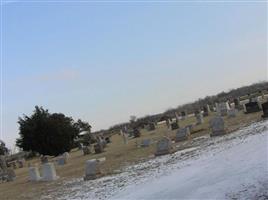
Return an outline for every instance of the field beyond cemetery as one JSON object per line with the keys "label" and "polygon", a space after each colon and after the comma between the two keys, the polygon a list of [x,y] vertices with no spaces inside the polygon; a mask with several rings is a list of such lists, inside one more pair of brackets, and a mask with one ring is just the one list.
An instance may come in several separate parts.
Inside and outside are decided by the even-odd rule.
{"label": "field beyond cemetery", "polygon": [[[17,178],[14,182],[4,183],[0,184],[0,199],[10,199],[14,200],[18,199],[22,200],[27,199],[39,199],[45,195],[45,199],[49,199],[49,193],[59,189],[66,181],[70,181],[77,178],[82,178],[84,175],[86,160],[105,157],[106,161],[101,164],[102,177],[103,176],[120,173],[122,168],[132,165],[145,160],[154,159],[155,148],[156,141],[163,136],[167,136],[174,139],[176,131],[168,130],[165,124],[161,125],[158,125],[156,130],[148,132],[147,130],[142,130],[141,138],[135,139],[131,139],[128,144],[124,144],[122,137],[118,134],[113,135],[111,139],[112,143],[106,148],[104,153],[84,156],[81,150],[74,149],[70,154],[70,158],[67,164],[63,166],[59,166],[55,164],[57,173],[60,177],[60,179],[54,182],[39,182],[37,183],[29,182],[28,177],[28,169],[27,167],[29,163],[40,166],[40,161],[38,158],[27,161],[26,166],[23,168],[15,170]],[[254,122],[262,120],[261,116],[261,112],[246,115],[242,112],[239,112],[236,118],[229,118],[225,117],[225,122],[228,134],[232,132],[248,125]],[[191,147],[194,138],[210,134],[209,133],[209,120],[215,115],[212,112],[209,116],[204,118],[204,123],[194,127],[191,140],[185,142],[175,143],[173,145],[176,150],[180,150]],[[181,121],[178,123],[182,127],[195,123],[195,117],[191,117]],[[149,138],[153,141],[153,144],[145,148],[138,147],[142,140]]]}

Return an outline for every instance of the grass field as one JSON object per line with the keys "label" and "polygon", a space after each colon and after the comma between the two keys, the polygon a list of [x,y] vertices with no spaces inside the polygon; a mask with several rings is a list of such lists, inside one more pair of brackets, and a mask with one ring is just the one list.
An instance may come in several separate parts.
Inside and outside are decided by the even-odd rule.
{"label": "grass field", "polygon": [[[44,194],[48,194],[50,190],[54,190],[61,186],[66,180],[70,180],[73,178],[80,178],[84,176],[85,166],[86,160],[97,158],[106,157],[106,161],[101,165],[102,176],[120,172],[120,168],[141,161],[149,159],[153,159],[156,148],[156,141],[164,135],[173,138],[175,137],[176,130],[172,131],[167,129],[166,125],[158,125],[156,130],[149,132],[145,130],[141,131],[141,137],[137,139],[130,139],[127,145],[123,143],[123,138],[117,134],[111,137],[112,143],[108,145],[108,146],[103,153],[84,156],[82,152],[75,149],[71,152],[69,162],[63,166],[59,166],[55,164],[57,173],[60,177],[59,180],[52,182],[43,182],[33,183],[28,181],[28,170],[27,165],[30,161],[31,164],[36,164],[40,167],[39,159],[34,159],[27,161],[26,167],[15,170],[17,178],[14,182],[4,183],[0,184],[0,199],[10,199],[15,200],[20,199],[39,199]],[[238,129],[242,126],[245,126],[253,122],[261,120],[261,116],[262,112],[255,113],[246,115],[241,112],[239,112],[236,118],[225,118],[227,133],[231,132]],[[192,137],[193,138],[209,134],[209,121],[215,114],[211,113],[210,116],[204,118],[204,123],[194,127]],[[136,146],[143,140],[149,138],[154,141],[152,145],[146,148],[141,148]],[[192,117],[179,122],[181,127],[195,123],[195,118]],[[181,149],[191,145],[190,140],[189,141],[177,143],[174,147]]]}

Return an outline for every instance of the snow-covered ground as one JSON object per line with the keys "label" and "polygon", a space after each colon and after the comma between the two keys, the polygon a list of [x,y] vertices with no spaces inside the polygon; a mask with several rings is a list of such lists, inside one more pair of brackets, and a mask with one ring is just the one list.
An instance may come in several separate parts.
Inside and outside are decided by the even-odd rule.
{"label": "snow-covered ground", "polygon": [[190,148],[172,154],[154,158],[148,161],[127,167],[119,174],[85,182],[81,179],[77,179],[65,183],[60,190],[54,191],[47,196],[43,196],[43,199],[51,198],[64,199],[268,199],[268,121],[254,123],[254,124],[228,135],[212,138],[205,136],[193,140]]}

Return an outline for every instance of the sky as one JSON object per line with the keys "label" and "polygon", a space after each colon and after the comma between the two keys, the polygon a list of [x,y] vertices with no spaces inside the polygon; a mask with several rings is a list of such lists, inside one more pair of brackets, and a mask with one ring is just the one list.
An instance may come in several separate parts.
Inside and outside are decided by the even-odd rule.
{"label": "sky", "polygon": [[167,2],[159,1],[82,1],[78,2],[64,1],[4,1],[2,7],[1,17],[2,25],[2,61],[2,118],[1,137],[9,147],[13,146],[18,134],[18,117],[32,114],[35,105],[42,106],[52,112],[60,112],[77,120],[79,118],[90,123],[93,127],[93,131],[107,128],[115,124],[128,121],[131,114],[140,117],[150,114],[159,113],[184,103],[190,102],[202,97],[257,82],[267,80],[267,3],[259,1],[255,2],[238,1],[228,2],[201,2],[171,1]]}

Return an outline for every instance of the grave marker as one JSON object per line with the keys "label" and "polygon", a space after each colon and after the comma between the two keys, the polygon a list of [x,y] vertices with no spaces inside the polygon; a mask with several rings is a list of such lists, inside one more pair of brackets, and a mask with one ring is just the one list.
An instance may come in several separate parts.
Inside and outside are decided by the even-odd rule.
{"label": "grave marker", "polygon": [[226,134],[224,124],[224,119],[222,117],[218,116],[216,117],[212,119],[211,119],[210,123],[210,127],[212,132],[211,132],[210,136],[217,136]]}
{"label": "grave marker", "polygon": [[244,104],[244,113],[247,114],[261,111],[261,106],[260,108],[259,102],[255,101],[251,101],[248,103]]}
{"label": "grave marker", "polygon": [[183,127],[185,128],[181,128],[177,131],[175,141],[178,142],[182,141],[187,140],[190,138],[190,131],[188,127]]}
{"label": "grave marker", "polygon": [[266,102],[262,104],[263,115],[262,116],[263,118],[267,118],[268,116],[268,102]]}
{"label": "grave marker", "polygon": [[53,163],[43,163],[41,169],[42,167],[42,180],[45,181],[50,181],[57,180],[59,178],[56,174],[56,171]]}
{"label": "grave marker", "polygon": [[41,179],[41,177],[39,172],[38,167],[30,167],[29,170],[29,180],[32,181],[40,181]]}
{"label": "grave marker", "polygon": [[199,125],[203,123],[204,121],[202,113],[199,113],[195,115],[197,123],[197,125]]}
{"label": "grave marker", "polygon": [[171,122],[170,126],[171,130],[175,130],[179,128],[179,126],[177,122],[178,121],[173,121],[175,122]]}
{"label": "grave marker", "polygon": [[171,139],[167,137],[163,137],[160,141],[157,142],[157,147],[156,151],[155,156],[158,156],[167,154],[171,153],[172,149],[172,143]]}
{"label": "grave marker", "polygon": [[217,113],[221,116],[226,116],[228,111],[230,108],[229,104],[227,103],[229,102],[222,102],[220,103],[216,103],[216,109]]}
{"label": "grave marker", "polygon": [[236,117],[238,111],[236,110],[238,109],[232,108],[229,110],[228,109],[227,115],[228,113],[228,117]]}
{"label": "grave marker", "polygon": [[95,159],[90,159],[92,160],[87,160],[86,163],[85,175],[84,180],[91,180],[96,179],[97,175],[101,173],[100,172],[97,160]]}
{"label": "grave marker", "polygon": [[141,146],[142,147],[149,147],[151,143],[151,140],[149,139],[144,139],[143,141],[142,139]]}

